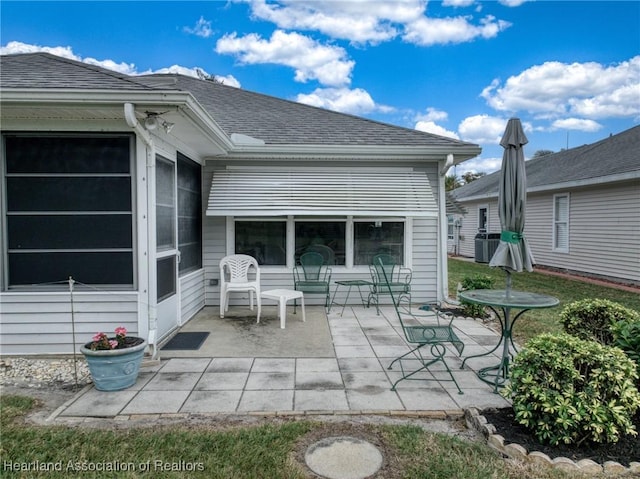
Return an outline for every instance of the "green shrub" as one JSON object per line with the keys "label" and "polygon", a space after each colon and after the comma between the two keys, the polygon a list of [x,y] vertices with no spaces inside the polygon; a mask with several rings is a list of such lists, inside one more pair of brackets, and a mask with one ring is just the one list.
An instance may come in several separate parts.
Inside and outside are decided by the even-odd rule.
{"label": "green shrub", "polygon": [[619,348],[604,346],[594,341],[586,341],[564,333],[559,335],[543,334],[532,339],[515,358],[511,372],[511,381],[504,393],[511,398],[517,422],[525,426],[542,442],[554,445],[561,443],[570,444],[579,444],[583,442],[606,443],[616,443],[622,435],[637,435],[632,420],[636,410],[640,405],[640,394],[634,384],[638,377],[635,364]]}
{"label": "green shrub", "polygon": [[640,373],[640,322],[626,321],[619,321],[611,327],[614,340],[614,345],[623,350],[636,364],[639,369],[639,375]]}
{"label": "green shrub", "polygon": [[585,299],[568,304],[560,313],[560,319],[565,332],[585,340],[595,340],[604,345],[614,344],[614,338],[612,328],[615,324],[622,321],[636,323],[640,322],[640,314],[617,303],[602,299]]}
{"label": "green shrub", "polygon": [[[463,277],[461,284],[462,290],[489,289],[493,288],[493,280],[490,276],[482,274],[474,274],[476,275]],[[479,318],[483,318],[487,316],[484,306],[470,303],[464,300],[461,301],[462,307],[462,314],[467,317]]]}

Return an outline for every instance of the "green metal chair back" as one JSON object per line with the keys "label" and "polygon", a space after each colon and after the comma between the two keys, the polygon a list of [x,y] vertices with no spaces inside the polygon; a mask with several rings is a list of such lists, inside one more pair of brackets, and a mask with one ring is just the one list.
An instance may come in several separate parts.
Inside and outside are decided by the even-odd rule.
{"label": "green metal chair back", "polygon": [[[430,366],[436,363],[442,363],[450,378],[450,379],[439,378],[440,381],[452,381],[457,387],[459,394],[463,394],[445,359],[446,345],[451,344],[461,356],[465,345],[456,334],[452,326],[453,314],[442,312],[440,304],[436,302],[419,307],[419,312],[414,311],[411,301],[411,296],[407,293],[394,291],[382,258],[377,258],[378,266],[383,278],[388,293],[391,297],[396,314],[402,328],[405,339],[412,349],[391,362],[387,369],[391,369],[396,362],[400,365],[403,376],[392,385],[393,391],[399,382],[406,379],[419,380],[436,380],[431,377],[415,377],[419,372],[428,371]],[[412,364],[411,368],[404,365],[407,363]]]}
{"label": "green metal chair back", "polygon": [[381,295],[386,295],[390,292],[400,295],[409,295],[409,301],[410,296],[412,273],[411,269],[402,267],[398,264],[396,258],[392,255],[383,253],[374,256],[370,269],[372,285],[368,300],[370,306],[373,302],[376,306],[377,314],[379,314],[379,304]]}
{"label": "green metal chair back", "polygon": [[[294,289],[307,294],[320,294],[325,296],[325,307],[328,307],[330,303],[330,283],[332,271],[331,268],[325,265],[323,256],[319,253],[315,252],[308,252],[301,255],[299,260],[300,264],[294,267]],[[297,304],[294,300],[294,313]]]}

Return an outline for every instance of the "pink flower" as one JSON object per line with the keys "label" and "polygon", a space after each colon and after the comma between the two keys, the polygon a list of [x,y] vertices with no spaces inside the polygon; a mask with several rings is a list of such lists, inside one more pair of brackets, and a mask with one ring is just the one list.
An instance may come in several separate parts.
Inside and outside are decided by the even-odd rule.
{"label": "pink flower", "polygon": [[113,349],[117,348],[118,344],[118,341],[116,340],[109,340],[109,344],[111,347],[111,349]]}
{"label": "pink flower", "polygon": [[93,341],[99,341],[106,337],[105,333],[101,332],[99,332],[92,337]]}
{"label": "pink flower", "polygon": [[115,329],[115,334],[118,336],[126,336],[127,332],[126,328],[125,328],[121,326]]}

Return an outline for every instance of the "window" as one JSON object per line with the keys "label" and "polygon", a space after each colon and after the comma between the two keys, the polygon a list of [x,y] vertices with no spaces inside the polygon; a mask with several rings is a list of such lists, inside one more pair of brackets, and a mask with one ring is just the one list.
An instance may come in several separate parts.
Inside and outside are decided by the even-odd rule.
{"label": "window", "polygon": [[569,194],[563,194],[561,195],[554,195],[553,218],[553,251],[569,253],[569,225],[568,221],[569,211]]}
{"label": "window", "polygon": [[180,276],[202,268],[202,197],[201,166],[178,152],[177,159],[178,219],[178,248],[180,252],[179,272]]}
{"label": "window", "polygon": [[479,207],[478,212],[478,231],[481,232],[487,232],[488,226],[488,207],[484,206],[485,207]]}
{"label": "window", "polygon": [[298,264],[299,257],[306,252],[314,251],[322,254],[326,264],[331,265],[345,265],[345,239],[346,225],[345,221],[298,221],[295,225],[295,260]]}
{"label": "window", "polygon": [[260,265],[286,265],[286,222],[282,220],[270,221],[266,220],[250,221],[235,221],[235,254],[246,254],[254,257]]}
{"label": "window", "polygon": [[160,252],[174,249],[176,245],[175,230],[175,184],[174,163],[164,158],[158,156],[156,162],[156,231],[157,251]]}
{"label": "window", "polygon": [[454,229],[454,215],[447,215],[447,236],[449,240],[453,240],[455,236]]}
{"label": "window", "polygon": [[63,282],[71,276],[81,284],[133,286],[134,280],[132,164],[131,151],[132,136],[126,135],[57,135],[53,136],[5,135],[4,140],[5,163],[4,174],[6,201],[6,254],[7,264],[5,280],[8,287],[31,286]]}
{"label": "window", "polygon": [[[387,253],[396,257],[399,264],[403,264],[405,260],[405,221],[382,221],[350,219],[295,219],[289,216],[289,219],[258,219],[254,220],[238,219],[234,220],[235,236],[235,254],[247,254],[256,258],[261,265],[275,265],[286,266],[288,254],[294,262],[298,263],[300,255],[308,251],[316,251],[323,255],[327,264],[341,266],[368,266],[376,254]],[[287,250],[287,231],[290,231],[291,250]]]}

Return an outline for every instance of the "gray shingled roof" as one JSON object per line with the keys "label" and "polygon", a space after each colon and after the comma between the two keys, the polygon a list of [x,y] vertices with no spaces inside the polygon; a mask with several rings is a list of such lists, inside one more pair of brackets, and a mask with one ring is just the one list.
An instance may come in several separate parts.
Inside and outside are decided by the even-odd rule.
{"label": "gray shingled roof", "polygon": [[[587,182],[605,177],[636,172],[640,175],[640,125],[597,142],[570,149],[536,158],[525,162],[527,177],[527,189],[543,189],[547,186],[573,182]],[[489,174],[450,192],[457,201],[463,201],[467,198],[486,196],[497,196],[499,176],[499,171]]]}
{"label": "gray shingled roof", "polygon": [[145,90],[153,90],[153,89],[129,76],[99,67],[45,53],[31,53],[33,54],[0,55],[0,88],[69,89]]}
{"label": "gray shingled roof", "polygon": [[415,130],[382,123],[350,115],[339,113],[216,83],[179,75],[151,75],[139,77],[141,81],[157,82],[164,79],[166,85],[172,77],[180,89],[190,91],[194,96],[211,114],[227,134],[238,133],[264,140],[268,144],[396,145],[458,147],[462,145],[477,146],[472,144]]}
{"label": "gray shingled roof", "polygon": [[432,134],[314,107],[208,81],[180,75],[155,75],[129,76],[102,68],[45,53],[0,56],[0,88],[112,90],[182,91],[191,93],[229,136],[234,133],[242,134],[262,140],[267,144],[278,145],[337,145],[412,146],[451,149],[452,154],[463,148],[466,154],[480,151],[477,145]]}

